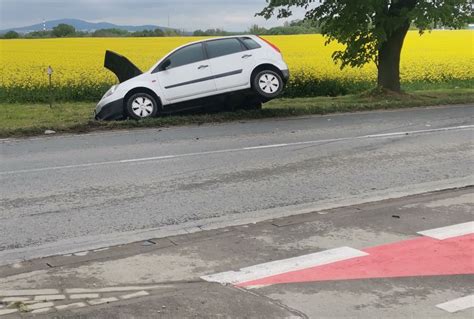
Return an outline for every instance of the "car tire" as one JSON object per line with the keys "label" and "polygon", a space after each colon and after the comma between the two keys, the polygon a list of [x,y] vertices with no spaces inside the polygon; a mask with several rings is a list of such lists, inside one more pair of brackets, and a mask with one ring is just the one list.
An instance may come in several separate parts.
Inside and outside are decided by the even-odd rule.
{"label": "car tire", "polygon": [[158,105],[154,97],[146,93],[136,93],[129,97],[126,103],[126,112],[129,117],[137,120],[154,117],[158,114]]}
{"label": "car tire", "polygon": [[252,86],[255,92],[261,97],[265,100],[273,99],[279,96],[283,90],[284,86],[284,83],[281,75],[274,71],[270,70],[264,70],[259,72],[253,77],[252,82]]}

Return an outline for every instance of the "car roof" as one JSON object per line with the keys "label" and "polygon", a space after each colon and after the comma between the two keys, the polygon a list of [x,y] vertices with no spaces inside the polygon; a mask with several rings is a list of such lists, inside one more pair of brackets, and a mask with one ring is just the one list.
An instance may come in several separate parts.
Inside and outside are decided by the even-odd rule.
{"label": "car roof", "polygon": [[249,37],[254,38],[258,36],[252,35],[244,34],[242,35],[223,36],[215,37],[210,37],[203,39],[187,43],[179,47],[178,47],[169,53],[190,45],[195,44],[207,42],[216,40],[234,38]]}
{"label": "car roof", "polygon": [[203,43],[216,40],[234,38],[248,37],[251,38],[256,38],[259,36],[253,35],[247,35],[242,35],[223,36],[217,37],[210,37],[203,39],[187,43],[180,46],[170,51],[162,58],[156,63],[152,66],[152,68],[147,72],[150,72],[154,70],[164,59],[172,54],[177,51],[181,49],[194,44]]}

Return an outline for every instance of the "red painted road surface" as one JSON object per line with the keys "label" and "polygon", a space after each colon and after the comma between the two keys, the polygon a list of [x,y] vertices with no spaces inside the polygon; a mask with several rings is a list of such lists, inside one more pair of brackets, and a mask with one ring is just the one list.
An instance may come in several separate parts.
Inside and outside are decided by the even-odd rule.
{"label": "red painted road surface", "polygon": [[297,271],[290,272],[238,284],[237,286],[242,287],[279,284],[339,280],[378,278],[388,278],[422,276],[436,276],[453,275],[474,274],[474,234],[470,234],[443,240],[439,240],[429,237],[422,237],[394,243],[363,249],[369,255]]}

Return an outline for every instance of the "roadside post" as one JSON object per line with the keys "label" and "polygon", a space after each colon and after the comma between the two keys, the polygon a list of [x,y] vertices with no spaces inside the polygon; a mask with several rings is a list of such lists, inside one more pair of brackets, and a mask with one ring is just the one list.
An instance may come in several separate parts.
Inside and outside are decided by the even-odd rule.
{"label": "roadside post", "polygon": [[52,108],[53,100],[52,80],[52,78],[53,70],[51,66],[48,66],[47,71],[49,82],[49,102],[50,108]]}

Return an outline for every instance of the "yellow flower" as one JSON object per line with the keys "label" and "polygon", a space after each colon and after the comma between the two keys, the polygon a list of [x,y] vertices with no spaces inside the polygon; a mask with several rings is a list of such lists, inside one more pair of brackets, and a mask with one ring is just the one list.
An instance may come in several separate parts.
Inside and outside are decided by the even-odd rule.
{"label": "yellow flower", "polygon": [[[116,80],[113,74],[104,69],[103,62],[105,50],[115,51],[126,56],[143,70],[147,70],[168,52],[178,46],[199,39],[187,37],[178,37],[174,38],[93,38],[0,40],[0,88],[22,87],[26,91],[47,86],[48,80],[46,69],[50,65],[54,68],[53,80],[55,87],[70,87],[78,89],[82,87],[98,87],[105,84],[113,84]],[[421,36],[416,32],[409,32],[402,55],[401,70],[402,82],[422,81],[435,82],[446,80],[472,80],[474,76],[473,31],[465,30],[461,31],[434,31]],[[320,35],[296,35],[294,36],[270,36],[266,38],[279,46],[293,74],[304,73],[304,77],[331,80],[372,81],[376,79],[376,65],[368,65],[360,69],[347,68],[341,71],[330,56],[339,44],[324,45],[324,38]]]}

